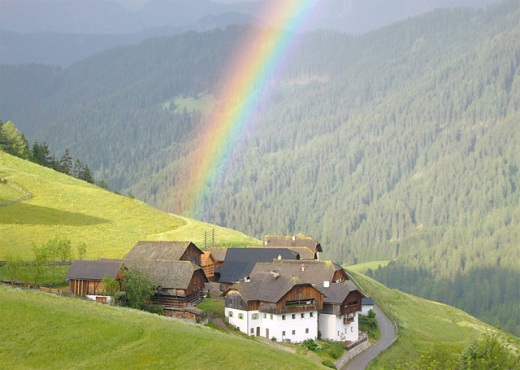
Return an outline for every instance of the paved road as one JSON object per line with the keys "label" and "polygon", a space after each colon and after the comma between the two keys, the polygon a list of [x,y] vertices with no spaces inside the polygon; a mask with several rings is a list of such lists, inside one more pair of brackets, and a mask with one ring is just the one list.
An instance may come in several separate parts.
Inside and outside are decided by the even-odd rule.
{"label": "paved road", "polygon": [[374,310],[380,329],[380,339],[376,344],[371,346],[365,351],[355,357],[344,366],[341,370],[360,370],[365,369],[369,362],[375,358],[385,349],[392,344],[395,339],[395,331],[393,323],[388,318],[377,306],[374,306]]}

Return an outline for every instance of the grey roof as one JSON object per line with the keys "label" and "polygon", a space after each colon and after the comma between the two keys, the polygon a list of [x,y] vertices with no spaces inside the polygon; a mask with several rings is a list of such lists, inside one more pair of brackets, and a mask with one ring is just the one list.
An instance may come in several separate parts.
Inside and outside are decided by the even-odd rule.
{"label": "grey roof", "polygon": [[357,287],[350,281],[346,281],[341,283],[331,283],[327,288],[322,284],[316,284],[315,286],[319,291],[323,293],[325,297],[324,299],[324,303],[339,304],[343,303],[349,293],[354,291],[358,291]]}
{"label": "grey roof", "polygon": [[278,258],[295,260],[299,258],[298,254],[286,248],[228,248],[225,261],[220,270],[220,282],[233,283],[238,281],[249,275],[253,269],[256,263],[271,261]]}
{"label": "grey roof", "polygon": [[373,299],[370,297],[366,297],[362,298],[362,305],[374,305]]}
{"label": "grey roof", "polygon": [[203,269],[190,261],[148,261],[142,260],[140,261],[129,261],[124,263],[130,268],[134,268],[142,273],[155,284],[164,289],[187,289],[195,271]]}
{"label": "grey roof", "polygon": [[[300,255],[300,259],[305,260],[312,260],[316,259],[316,252],[312,249],[308,247],[299,246],[295,247],[291,247],[285,247]],[[268,245],[266,246],[261,246],[264,248],[281,248],[283,247],[277,246],[272,246]],[[248,246],[248,248],[258,248],[258,246]]]}
{"label": "grey roof", "polygon": [[73,279],[74,280],[102,280],[106,274],[115,279],[123,265],[123,262],[119,260],[74,260],[66,275],[67,280]]}
{"label": "grey roof", "polygon": [[217,247],[213,248],[208,248],[204,251],[208,252],[212,252],[211,253],[216,260],[220,262],[225,260],[226,255],[227,253],[227,249],[229,248],[221,247]]}
{"label": "grey roof", "polygon": [[258,300],[258,301],[275,303],[279,301],[282,297],[294,287],[301,285],[311,285],[307,283],[303,283],[297,279],[289,277],[281,277],[283,276],[276,277],[272,275],[270,276],[266,276],[261,280],[258,279],[254,281],[252,280],[248,282],[240,282],[231,287],[228,291],[234,289],[238,290],[239,292],[246,301],[251,301]]}
{"label": "grey roof", "polygon": [[[195,248],[200,249],[191,242],[187,241],[140,241],[124,256],[124,261],[137,260],[162,261],[179,261],[182,256],[191,243]],[[204,252],[200,251],[200,255]]]}
{"label": "grey roof", "polygon": [[307,247],[316,252],[322,252],[321,244],[316,241],[310,237],[306,236],[302,234],[299,234],[295,236],[277,236],[265,235],[264,240],[264,246],[269,247],[271,246],[276,247]]}
{"label": "grey roof", "polygon": [[300,281],[318,285],[323,283],[325,280],[331,282],[336,271],[343,269],[340,266],[330,261],[307,260],[303,261],[285,260],[274,260],[269,262],[257,263],[252,270],[250,274],[251,280],[255,279],[258,275],[267,274],[274,270],[282,276],[297,277]]}

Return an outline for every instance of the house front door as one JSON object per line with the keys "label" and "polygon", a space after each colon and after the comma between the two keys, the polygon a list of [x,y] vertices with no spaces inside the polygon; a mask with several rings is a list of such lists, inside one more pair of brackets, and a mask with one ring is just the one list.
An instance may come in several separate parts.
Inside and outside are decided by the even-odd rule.
{"label": "house front door", "polygon": [[266,328],[266,338],[269,339],[269,328]]}
{"label": "house front door", "polygon": [[260,336],[260,327],[257,327],[256,330],[256,336]]}

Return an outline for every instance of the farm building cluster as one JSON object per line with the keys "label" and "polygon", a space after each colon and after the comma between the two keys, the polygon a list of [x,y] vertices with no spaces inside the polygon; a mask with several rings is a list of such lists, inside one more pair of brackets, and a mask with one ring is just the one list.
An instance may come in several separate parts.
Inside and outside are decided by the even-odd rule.
{"label": "farm building cluster", "polygon": [[162,305],[172,316],[189,317],[198,313],[195,306],[203,300],[208,291],[208,283],[218,284],[225,303],[225,318],[228,323],[247,335],[264,337],[272,340],[295,343],[318,338],[352,342],[358,340],[358,316],[362,311],[362,300],[367,299],[351,281],[343,268],[333,262],[320,260],[321,244],[302,234],[295,236],[265,236],[262,246],[242,248],[209,248],[203,251],[191,242],[161,241],[140,241],[120,260],[74,261],[67,275],[72,294],[103,302],[111,300],[106,295],[102,280],[106,275],[120,281],[127,269],[135,269],[144,274],[157,286],[157,292],[152,299],[154,304]]}

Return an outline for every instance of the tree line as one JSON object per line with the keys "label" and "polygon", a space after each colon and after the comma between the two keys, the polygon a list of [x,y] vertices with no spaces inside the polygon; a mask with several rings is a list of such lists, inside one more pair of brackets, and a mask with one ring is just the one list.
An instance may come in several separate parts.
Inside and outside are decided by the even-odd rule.
{"label": "tree line", "polygon": [[0,150],[23,159],[26,159],[30,161],[87,182],[108,189],[108,186],[104,180],[96,182],[92,172],[87,164],[83,164],[79,158],[73,159],[68,148],[65,148],[63,155],[59,158],[52,154],[47,143],[40,144],[35,140],[31,146],[24,134],[19,131],[11,121],[4,123],[0,120]]}

